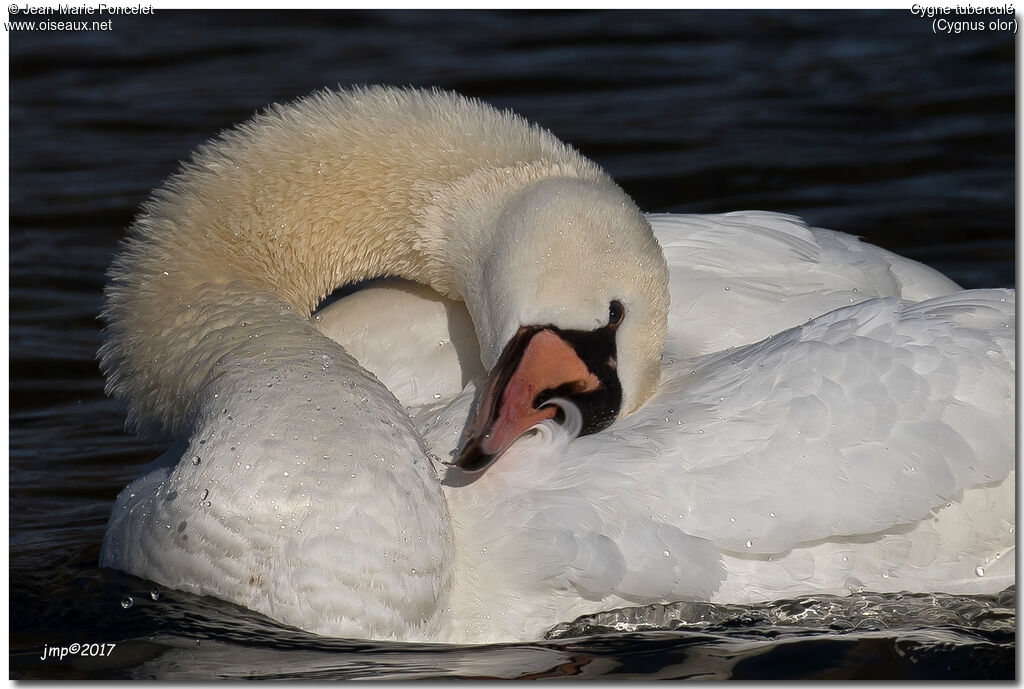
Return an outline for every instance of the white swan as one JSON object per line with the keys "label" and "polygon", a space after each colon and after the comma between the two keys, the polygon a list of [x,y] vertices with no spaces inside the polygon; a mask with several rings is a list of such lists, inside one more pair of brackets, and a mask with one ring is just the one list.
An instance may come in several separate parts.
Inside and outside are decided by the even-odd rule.
{"label": "white swan", "polygon": [[[661,387],[641,410],[601,433],[565,444],[521,440],[466,491],[457,479],[444,487],[464,560],[485,571],[488,594],[462,605],[526,638],[533,629],[520,615],[518,601],[537,596],[537,573],[527,579],[507,562],[547,563],[549,579],[559,578],[578,597],[584,597],[588,578],[613,567],[604,608],[692,597],[724,602],[756,602],[815,592],[896,591],[990,592],[1014,583],[1013,356],[1014,292],[1005,290],[964,291],[932,269],[835,232],[808,228],[796,218],[764,213],[734,213],[721,216],[648,216],[670,262],[672,302]],[[460,394],[460,374],[477,370],[466,332],[472,326],[465,308],[412,284],[371,287],[317,312],[317,327],[344,346],[398,396],[440,456],[451,451],[476,390],[472,384]],[[586,547],[591,560],[582,567],[567,555]],[[700,571],[701,564],[721,564],[720,570]]]}
{"label": "white swan", "polygon": [[[772,215],[654,218],[671,271],[645,219],[593,164],[540,129],[453,94],[375,88],[324,94],[272,109],[201,149],[143,210],[112,269],[101,355],[110,391],[128,402],[130,424],[179,439],[144,475],[121,493],[112,513],[100,562],[184,590],[214,595],[325,635],[469,642],[533,638],[565,618],[627,604],[697,598],[763,600],[800,591],[1001,589],[1013,581],[1013,292],[963,292],[930,270],[840,235]],[[353,280],[392,273],[463,299],[475,326],[470,334],[457,306],[381,289],[343,300],[315,322],[308,312],[331,290]],[[429,457],[450,454],[467,423],[476,353],[490,373],[459,461],[482,466],[502,455],[475,481]],[[374,327],[343,341],[408,403],[419,404],[418,429],[393,394],[313,324],[329,329],[347,321]],[[586,431],[607,430],[569,442],[552,417],[557,408],[533,404],[555,393],[576,399]],[[450,358],[439,376],[396,374],[411,341]],[[388,363],[370,363],[374,346],[386,347],[388,317],[407,324],[390,341],[407,347]],[[539,420],[539,435],[517,436]]]}

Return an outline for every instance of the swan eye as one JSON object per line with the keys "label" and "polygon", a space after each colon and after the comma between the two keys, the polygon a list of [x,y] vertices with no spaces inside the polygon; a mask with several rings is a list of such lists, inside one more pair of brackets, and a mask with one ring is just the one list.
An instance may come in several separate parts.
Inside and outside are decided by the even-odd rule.
{"label": "swan eye", "polygon": [[621,302],[617,300],[612,300],[609,306],[609,319],[608,326],[615,327],[619,325],[623,319],[625,310]]}

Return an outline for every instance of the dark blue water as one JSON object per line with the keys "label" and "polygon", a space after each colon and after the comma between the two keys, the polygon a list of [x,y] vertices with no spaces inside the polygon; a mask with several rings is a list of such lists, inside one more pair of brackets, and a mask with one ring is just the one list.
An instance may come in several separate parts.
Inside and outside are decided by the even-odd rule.
{"label": "dark blue water", "polygon": [[[417,646],[324,639],[288,628],[226,603],[154,588],[143,580],[97,568],[99,545],[111,504],[119,490],[159,451],[122,433],[122,413],[104,397],[94,354],[100,340],[99,309],[106,265],[138,205],[194,146],[272,101],[295,98],[319,87],[374,82],[451,88],[520,111],[601,163],[649,211],[709,212],[755,208],[800,214],[814,224],[850,232],[935,266],[966,287],[1014,285],[1014,43],[1011,35],[991,31],[942,36],[909,12],[360,12],[204,13],[158,10],[154,16],[114,18],[110,32],[10,32],[10,631],[11,677],[463,677],[508,676],[815,678],[1011,678],[1014,673],[1014,591],[987,597],[868,597],[855,601],[866,617],[836,601],[804,600],[763,609],[719,607],[693,623],[692,610],[662,610],[644,619],[586,620],[538,643],[477,647]],[[117,643],[109,658],[39,659],[44,648],[75,643]]]}

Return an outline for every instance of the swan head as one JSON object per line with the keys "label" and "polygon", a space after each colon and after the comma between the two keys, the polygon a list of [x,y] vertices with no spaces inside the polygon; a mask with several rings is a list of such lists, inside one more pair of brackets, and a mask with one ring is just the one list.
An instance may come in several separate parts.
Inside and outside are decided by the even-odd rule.
{"label": "swan head", "polygon": [[481,360],[490,372],[465,433],[466,442],[455,464],[467,471],[480,471],[500,456],[516,439],[539,422],[560,416],[560,408],[549,401],[560,397],[577,405],[583,418],[582,434],[594,433],[641,406],[658,386],[660,359],[666,336],[668,305],[668,270],[664,256],[644,215],[619,187],[602,175],[594,179],[559,177],[544,179],[512,195],[496,215],[489,249],[480,260],[479,288],[464,295],[481,342]]}

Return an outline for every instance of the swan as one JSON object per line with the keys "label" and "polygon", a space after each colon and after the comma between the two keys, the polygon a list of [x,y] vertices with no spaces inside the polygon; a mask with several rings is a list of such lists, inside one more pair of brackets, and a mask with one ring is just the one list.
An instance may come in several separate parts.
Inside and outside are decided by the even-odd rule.
{"label": "swan", "polygon": [[[100,563],[178,589],[222,598],[316,633],[347,637],[467,643],[533,639],[561,620],[614,607],[687,599],[745,602],[813,591],[900,590],[993,591],[1013,583],[1013,291],[962,291],[930,269],[840,234],[810,228],[791,217],[753,213],[719,216],[646,216],[599,168],[547,132],[515,116],[448,92],[371,87],[322,92],[265,111],[200,148],[145,204],[111,266],[104,308],[105,340],[99,354],[109,393],[126,403],[128,427],[173,444],[120,493],[111,511]],[[390,275],[419,284],[370,288],[312,314],[324,297],[346,283]]]}
{"label": "swan", "polygon": [[[951,280],[924,266],[837,232],[808,227],[796,218],[759,211],[712,216],[648,215],[669,261],[672,299],[661,386],[640,411],[598,434],[566,444],[520,440],[466,491],[457,481],[443,483],[466,560],[490,569],[484,578],[508,597],[496,606],[487,597],[466,603],[491,619],[510,609],[506,625],[521,624],[515,600],[539,595],[535,582],[505,564],[529,552],[534,563],[546,561],[582,595],[585,577],[620,562],[605,608],[687,598],[733,603],[754,603],[814,593],[933,591],[972,593],[999,591],[1014,583],[1013,290],[961,290]],[[437,454],[450,453],[476,393],[480,364],[472,357],[472,322],[465,308],[415,284],[392,283],[370,287],[316,312],[317,328],[340,343],[397,395]],[[710,574],[684,568],[699,550],[684,536],[698,534],[714,546],[699,561],[724,565]],[[575,569],[566,556],[597,536],[608,537],[600,556]],[[936,482],[952,480],[965,491],[957,498],[935,498],[958,494]],[[975,473],[969,480],[951,479],[949,471]],[[945,410],[921,411],[945,398]],[[933,386],[961,390],[947,398]],[[515,630],[525,639],[531,630],[525,625]],[[715,318],[728,313],[728,328]]]}

